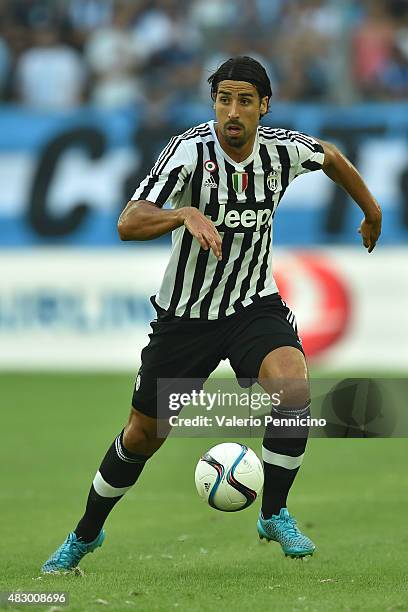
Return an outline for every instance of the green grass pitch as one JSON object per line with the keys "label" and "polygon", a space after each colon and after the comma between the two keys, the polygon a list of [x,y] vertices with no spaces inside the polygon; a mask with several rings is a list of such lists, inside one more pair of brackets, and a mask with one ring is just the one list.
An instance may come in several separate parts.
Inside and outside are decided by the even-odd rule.
{"label": "green grass pitch", "polygon": [[[67,591],[70,598],[69,611],[216,611],[272,610],[277,611],[379,611],[408,610],[407,561],[408,535],[406,524],[408,495],[406,439],[311,440],[304,465],[291,494],[289,506],[306,532],[315,540],[319,552],[304,562],[285,558],[277,544],[261,544],[255,532],[258,504],[241,513],[225,514],[207,507],[196,495],[193,478],[196,461],[203,451],[220,440],[170,439],[148,465],[135,488],[117,506],[106,524],[107,536],[104,546],[81,563],[86,576],[38,577],[41,564],[73,528],[81,514],[91,480],[106,449],[127,418],[132,382],[132,375],[0,375],[1,403],[1,497],[0,590]],[[260,439],[246,440],[259,455]],[[51,610],[48,605],[32,609]]]}

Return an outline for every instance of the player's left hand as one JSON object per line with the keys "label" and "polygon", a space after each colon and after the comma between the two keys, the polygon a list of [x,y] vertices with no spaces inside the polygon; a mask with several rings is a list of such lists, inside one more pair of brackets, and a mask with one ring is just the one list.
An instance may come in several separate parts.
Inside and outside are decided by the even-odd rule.
{"label": "player's left hand", "polygon": [[360,225],[358,232],[361,234],[364,247],[367,248],[369,253],[371,253],[375,247],[381,233],[382,217],[380,213],[378,216],[373,219],[364,218]]}

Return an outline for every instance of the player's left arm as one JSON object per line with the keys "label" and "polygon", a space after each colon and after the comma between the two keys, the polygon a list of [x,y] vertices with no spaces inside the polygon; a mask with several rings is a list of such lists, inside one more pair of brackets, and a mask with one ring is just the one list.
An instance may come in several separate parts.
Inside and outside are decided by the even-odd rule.
{"label": "player's left arm", "polygon": [[360,174],[350,161],[343,155],[335,145],[318,139],[316,139],[322,145],[324,152],[324,157],[323,170],[328,177],[343,188],[353,199],[363,211],[365,216],[360,226],[359,231],[362,237],[363,243],[370,253],[374,248],[381,232],[382,215],[380,206],[368,188]]}

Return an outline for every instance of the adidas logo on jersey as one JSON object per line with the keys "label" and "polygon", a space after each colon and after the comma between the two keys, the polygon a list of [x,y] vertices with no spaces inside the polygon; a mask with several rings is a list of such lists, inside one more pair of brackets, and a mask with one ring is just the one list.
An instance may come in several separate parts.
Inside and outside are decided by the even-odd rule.
{"label": "adidas logo on jersey", "polygon": [[[242,211],[231,209],[226,212],[226,205],[220,205],[219,208],[217,220],[212,219],[215,226],[225,226],[226,229],[234,229],[239,232],[248,231],[259,231],[261,227],[270,224],[272,213],[272,209],[264,209],[256,210],[246,209]],[[221,227],[219,231],[223,231]]]}
{"label": "adidas logo on jersey", "polygon": [[211,174],[204,182],[204,186],[212,189],[215,188],[217,188],[217,184],[213,176]]}

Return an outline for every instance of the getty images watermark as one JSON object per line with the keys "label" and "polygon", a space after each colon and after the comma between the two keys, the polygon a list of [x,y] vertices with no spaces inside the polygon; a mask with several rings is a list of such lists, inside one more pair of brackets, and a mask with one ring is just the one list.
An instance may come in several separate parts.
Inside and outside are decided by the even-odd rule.
{"label": "getty images watermark", "polygon": [[187,405],[198,406],[209,412],[217,407],[227,407],[231,408],[239,406],[243,406],[255,410],[272,406],[276,407],[281,405],[281,398],[283,391],[277,392],[270,395],[266,392],[260,393],[226,392],[219,389],[214,392],[208,392],[202,389],[200,391],[194,390],[182,393],[169,393],[169,409],[172,411],[178,411]]}
{"label": "getty images watermark", "polygon": [[251,393],[226,392],[219,390],[212,392],[207,392],[202,389],[200,391],[194,390],[188,393],[169,393],[169,410],[178,413],[183,407],[190,406],[201,408],[207,412],[229,408],[233,410],[242,407],[256,411],[266,408],[272,409],[270,414],[256,416],[251,414],[245,417],[239,416],[233,413],[230,417],[225,414],[217,414],[213,416],[198,414],[192,417],[182,417],[177,414],[170,415],[168,419],[170,427],[214,427],[257,427],[266,426],[285,427],[326,427],[326,420],[322,418],[314,418],[310,416],[303,417],[298,415],[294,416],[283,416],[273,410],[281,406],[281,396],[283,392],[278,392],[271,394],[265,393]]}
{"label": "getty images watermark", "polygon": [[291,410],[283,389],[301,387],[302,381],[290,380],[280,381],[279,386],[271,388],[274,392],[265,392],[265,386],[253,379],[159,379],[157,386],[158,435],[168,435],[170,428],[175,436],[194,437],[233,437],[237,436],[264,437],[266,428],[273,432],[272,436],[287,437],[304,437],[306,427],[310,436],[327,438],[408,437],[408,378],[310,378],[311,417],[300,410]]}
{"label": "getty images watermark", "polygon": [[242,435],[258,435],[267,428],[279,428],[283,435],[294,437],[303,437],[305,428],[324,428],[327,422],[323,417],[317,418],[305,413],[305,410],[300,411],[284,408],[284,390],[280,389],[272,393],[264,392],[260,386],[258,391],[252,390],[252,385],[244,380],[242,385],[235,381],[219,381],[216,389],[200,388],[198,381],[189,380],[163,381],[158,393],[159,405],[159,417],[176,435],[211,436],[223,435],[232,436],[238,433]]}

